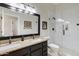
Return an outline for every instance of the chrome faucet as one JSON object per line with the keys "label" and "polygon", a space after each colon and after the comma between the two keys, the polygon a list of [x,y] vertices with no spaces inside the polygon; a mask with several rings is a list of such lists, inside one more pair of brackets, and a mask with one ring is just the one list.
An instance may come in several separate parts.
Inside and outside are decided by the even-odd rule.
{"label": "chrome faucet", "polygon": [[24,41],[24,36],[22,35],[21,41]]}
{"label": "chrome faucet", "polygon": [[35,39],[35,35],[33,33],[33,39]]}
{"label": "chrome faucet", "polygon": [[11,44],[11,37],[9,37],[9,44]]}

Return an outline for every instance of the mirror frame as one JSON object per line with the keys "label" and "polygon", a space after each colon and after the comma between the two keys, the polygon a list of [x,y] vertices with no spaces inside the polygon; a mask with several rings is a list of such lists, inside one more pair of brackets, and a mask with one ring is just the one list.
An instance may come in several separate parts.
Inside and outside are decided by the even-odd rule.
{"label": "mirror frame", "polygon": [[[31,36],[36,35],[40,35],[40,14],[34,13],[33,15],[38,17],[38,33],[32,34],[23,35],[11,36],[4,36],[0,37],[0,40],[3,40],[11,38],[11,39],[15,38],[19,38]],[[4,3],[0,3],[0,6],[3,7],[8,8],[9,10],[10,6]]]}

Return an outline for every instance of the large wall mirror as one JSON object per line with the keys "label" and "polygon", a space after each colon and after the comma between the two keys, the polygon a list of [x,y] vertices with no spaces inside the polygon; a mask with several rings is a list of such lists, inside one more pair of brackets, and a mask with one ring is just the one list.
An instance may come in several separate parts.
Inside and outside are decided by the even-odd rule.
{"label": "large wall mirror", "polygon": [[40,35],[40,15],[35,13],[33,14],[21,13],[17,11],[12,11],[14,10],[9,9],[10,6],[6,4],[2,3],[0,3],[0,37],[6,37],[13,36],[11,37],[22,36],[20,35],[24,36],[22,35],[26,36],[35,35]]}

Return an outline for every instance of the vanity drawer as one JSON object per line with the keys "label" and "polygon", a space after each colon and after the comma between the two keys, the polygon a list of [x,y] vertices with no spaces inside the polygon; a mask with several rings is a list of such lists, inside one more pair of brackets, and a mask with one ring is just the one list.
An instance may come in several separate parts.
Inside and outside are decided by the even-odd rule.
{"label": "vanity drawer", "polygon": [[42,49],[39,49],[33,52],[31,52],[31,56],[42,56]]}
{"label": "vanity drawer", "polygon": [[40,44],[33,45],[30,47],[31,51],[34,51],[40,48],[42,48],[42,43],[38,43]]}
{"label": "vanity drawer", "polygon": [[17,50],[9,53],[9,56],[23,56],[31,54],[30,53],[29,48],[22,48],[24,49]]}

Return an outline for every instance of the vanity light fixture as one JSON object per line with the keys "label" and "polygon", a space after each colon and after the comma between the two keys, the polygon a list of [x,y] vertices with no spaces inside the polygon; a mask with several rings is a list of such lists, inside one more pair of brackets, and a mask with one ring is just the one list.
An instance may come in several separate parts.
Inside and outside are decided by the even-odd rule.
{"label": "vanity light fixture", "polygon": [[36,9],[32,9],[33,14],[34,13],[38,13],[36,11]]}
{"label": "vanity light fixture", "polygon": [[26,10],[29,11],[31,11],[31,7],[27,6],[26,5]]}
{"label": "vanity light fixture", "polygon": [[18,9],[18,12],[22,13],[21,12],[23,13],[23,10],[22,9]]}
{"label": "vanity light fixture", "polygon": [[11,7],[9,8],[13,11],[16,11],[16,8],[15,7]]}
{"label": "vanity light fixture", "polygon": [[30,14],[33,14],[33,12],[30,12]]}
{"label": "vanity light fixture", "polygon": [[25,11],[25,13],[30,13],[31,10],[29,6],[26,6]]}
{"label": "vanity light fixture", "polygon": [[[30,14],[37,13],[35,8],[30,6],[30,5],[26,5],[25,3],[6,3],[8,5],[12,6],[10,7],[11,10],[13,10],[13,11],[18,11],[23,13],[30,13]],[[25,10],[25,11],[24,10]],[[24,12],[23,12],[24,11]]]}

